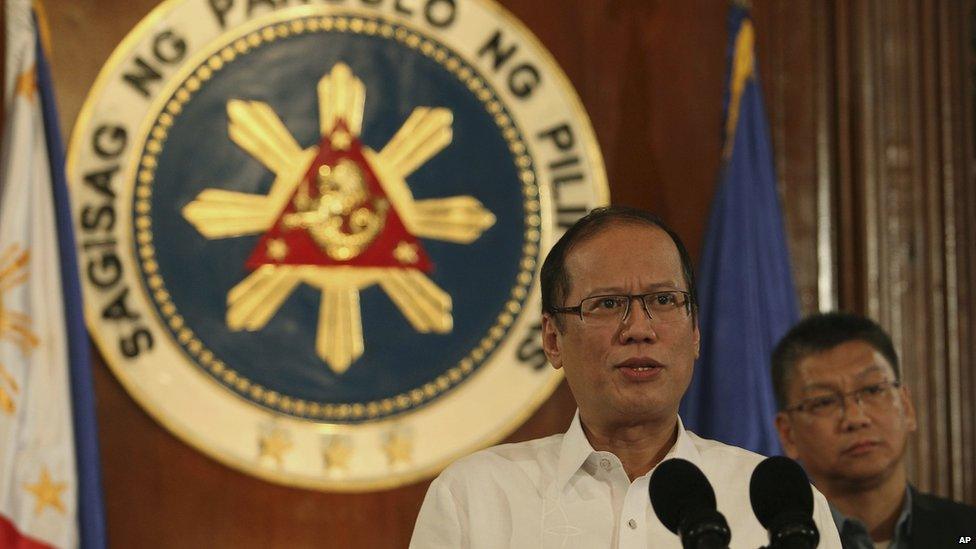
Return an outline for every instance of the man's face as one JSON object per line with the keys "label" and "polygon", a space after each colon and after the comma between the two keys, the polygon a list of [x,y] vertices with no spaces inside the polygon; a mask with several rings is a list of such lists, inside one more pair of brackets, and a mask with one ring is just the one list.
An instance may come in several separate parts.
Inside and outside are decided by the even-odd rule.
{"label": "man's face", "polygon": [[[875,486],[899,472],[905,451],[908,434],[916,429],[915,413],[906,388],[889,388],[886,398],[873,405],[856,403],[852,397],[846,397],[844,408],[832,417],[817,417],[804,411],[780,412],[776,420],[781,440],[788,455],[802,462],[816,482],[854,488]],[[866,342],[857,340],[846,342],[824,352],[808,356],[798,362],[788,383],[788,407],[795,405],[804,399],[834,392],[845,393],[895,379],[893,368],[883,355]]]}
{"label": "man's face", "polygon": [[[543,320],[543,347],[552,365],[563,370],[584,419],[603,424],[633,424],[676,414],[679,402],[690,381],[699,346],[699,330],[689,315],[674,323],[660,324],[649,319],[639,300],[632,300],[627,320],[600,324],[582,322],[577,314],[560,314],[561,330],[547,314]],[[570,288],[561,305],[576,306],[585,297],[610,294],[637,294],[668,290],[687,290],[677,249],[669,236],[659,228],[633,223],[617,223],[604,228],[598,233],[579,243],[570,250],[566,262]]]}

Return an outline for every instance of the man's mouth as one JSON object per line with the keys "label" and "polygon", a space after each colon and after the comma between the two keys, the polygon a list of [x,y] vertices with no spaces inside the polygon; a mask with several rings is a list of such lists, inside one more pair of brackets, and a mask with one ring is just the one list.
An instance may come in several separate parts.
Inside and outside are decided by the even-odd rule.
{"label": "man's mouth", "polygon": [[844,454],[858,456],[870,452],[877,447],[880,446],[880,442],[875,440],[861,440],[847,446],[843,451]]}
{"label": "man's mouth", "polygon": [[650,358],[632,358],[616,365],[615,368],[621,371],[626,377],[637,380],[644,380],[656,377],[659,372],[664,369],[664,365]]}

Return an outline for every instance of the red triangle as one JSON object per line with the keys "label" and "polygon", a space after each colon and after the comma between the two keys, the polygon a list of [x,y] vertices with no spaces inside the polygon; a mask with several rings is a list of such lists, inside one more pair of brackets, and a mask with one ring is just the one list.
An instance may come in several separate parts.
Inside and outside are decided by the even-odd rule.
{"label": "red triangle", "polygon": [[[420,241],[407,231],[394,205],[390,202],[376,176],[363,155],[361,142],[347,130],[341,120],[331,134],[322,138],[317,155],[272,227],[263,235],[247,260],[246,267],[252,270],[264,265],[375,267],[419,269],[429,273],[433,267]],[[342,223],[336,223],[340,237],[357,233],[352,229],[353,217],[352,212],[358,211],[368,224],[378,226],[376,230],[358,229],[364,234],[376,233],[359,247],[353,245],[343,249],[333,237],[335,233],[316,239],[312,232],[324,228],[324,215],[317,215],[313,208],[323,203],[320,181],[334,190],[344,182],[347,189],[360,189],[360,195],[354,204],[344,203],[335,216]],[[348,146],[343,148],[333,147],[333,134],[348,137]],[[339,197],[350,197],[350,192],[330,192],[326,189],[326,202]],[[327,165],[334,177],[319,178],[320,168]],[[301,217],[296,199],[300,193],[304,196],[305,206]],[[338,177],[340,172],[346,177]]]}

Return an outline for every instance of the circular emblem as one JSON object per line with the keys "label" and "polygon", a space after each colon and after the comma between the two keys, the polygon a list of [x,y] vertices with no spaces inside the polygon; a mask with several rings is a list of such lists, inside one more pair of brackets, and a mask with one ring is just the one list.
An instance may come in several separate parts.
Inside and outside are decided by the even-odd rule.
{"label": "circular emblem", "polygon": [[594,134],[574,92],[550,56],[518,21],[488,0],[344,1],[276,8],[273,3],[171,0],[156,8],[119,46],[97,78],[71,138],[67,169],[73,195],[88,325],[103,355],[128,392],[160,422],[183,440],[225,464],[278,483],[331,490],[363,490],[400,485],[435,473],[453,459],[507,436],[549,396],[562,377],[546,363],[541,349],[538,274],[543,255],[565,227],[608,198],[606,178]]}

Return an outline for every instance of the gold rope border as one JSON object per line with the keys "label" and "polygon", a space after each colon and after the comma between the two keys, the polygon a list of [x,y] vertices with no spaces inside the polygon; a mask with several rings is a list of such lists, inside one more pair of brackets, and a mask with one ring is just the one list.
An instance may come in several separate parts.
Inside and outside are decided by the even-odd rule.
{"label": "gold rope border", "polygon": [[[213,375],[238,393],[282,413],[308,419],[333,420],[374,420],[412,409],[436,397],[464,380],[496,347],[521,311],[538,261],[541,219],[538,184],[526,147],[517,128],[492,89],[481,76],[446,47],[407,28],[365,17],[340,15],[304,17],[287,23],[274,23],[236,39],[203,62],[172,95],[150,131],[136,178],[135,205],[136,249],[149,292],[180,346]],[[290,36],[323,31],[334,31],[392,38],[436,61],[460,80],[482,102],[501,132],[513,154],[523,188],[526,230],[519,275],[503,311],[476,347],[454,367],[423,386],[395,396],[366,403],[338,404],[314,402],[282,395],[242,376],[213,355],[187,325],[170,298],[156,261],[151,218],[151,200],[157,157],[162,151],[170,128],[186,103],[213,75],[239,56],[265,44]]]}

